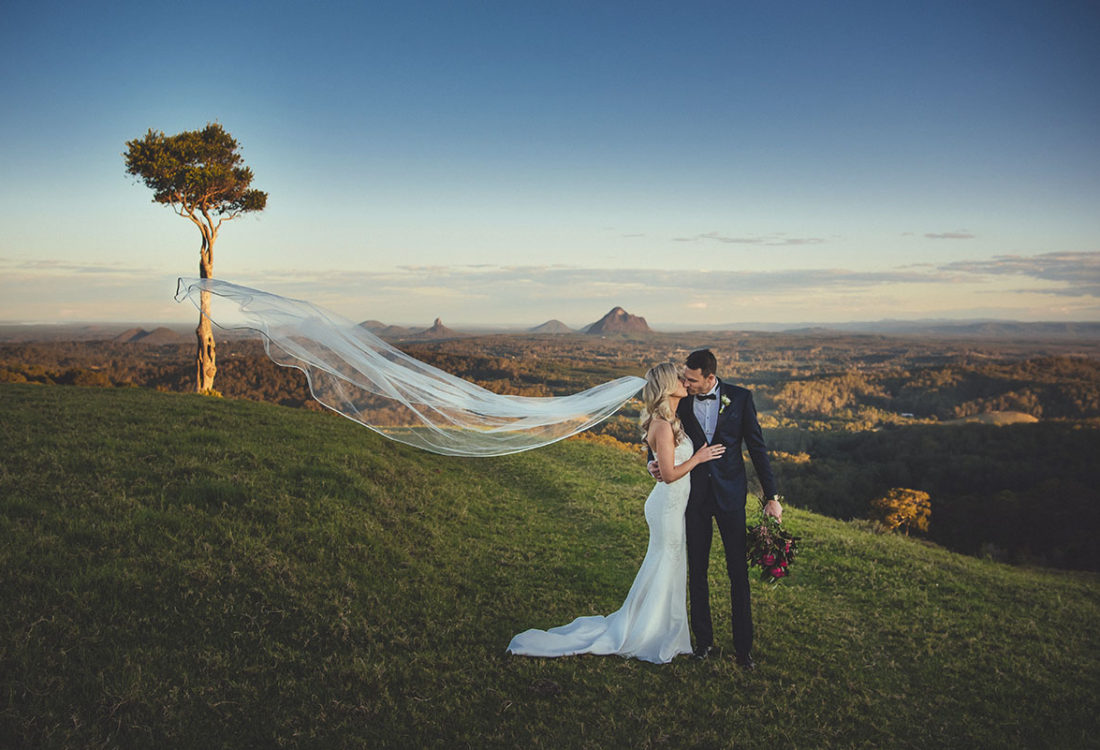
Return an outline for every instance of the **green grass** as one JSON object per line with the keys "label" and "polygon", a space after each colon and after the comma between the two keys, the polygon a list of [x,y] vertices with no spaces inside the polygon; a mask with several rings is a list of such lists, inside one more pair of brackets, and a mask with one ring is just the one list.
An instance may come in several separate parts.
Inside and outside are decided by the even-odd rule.
{"label": "green grass", "polygon": [[505,655],[512,634],[618,608],[646,547],[642,504],[651,484],[638,456],[578,440],[521,455],[478,460],[438,457],[396,444],[331,415],[260,404],[143,391],[0,385],[0,747],[806,747],[1096,747],[1100,701],[1100,578],[1092,574],[1007,567],[790,508],[786,523],[805,538],[794,576],[775,589],[754,584],[758,671],[745,675],[729,659],[729,623],[717,543],[713,568],[715,624],[728,656],[701,664],[684,657],[665,667],[610,656],[539,660]]}

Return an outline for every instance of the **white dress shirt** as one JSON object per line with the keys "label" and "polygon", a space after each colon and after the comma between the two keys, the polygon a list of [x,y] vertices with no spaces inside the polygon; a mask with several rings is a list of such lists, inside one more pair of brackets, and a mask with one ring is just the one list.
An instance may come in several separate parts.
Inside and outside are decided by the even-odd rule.
{"label": "white dress shirt", "polygon": [[713,394],[716,398],[703,400],[693,396],[693,408],[695,417],[702,428],[708,444],[712,442],[720,409],[719,390],[721,382],[716,382],[713,388],[706,394],[700,395],[709,395]]}

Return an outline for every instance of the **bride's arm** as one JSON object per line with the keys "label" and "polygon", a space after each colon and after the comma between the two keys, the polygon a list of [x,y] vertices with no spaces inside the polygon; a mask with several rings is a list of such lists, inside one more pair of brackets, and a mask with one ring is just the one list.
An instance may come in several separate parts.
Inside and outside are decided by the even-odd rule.
{"label": "bride's arm", "polygon": [[678,465],[675,464],[675,446],[674,435],[671,424],[662,420],[654,419],[650,425],[647,437],[647,441],[656,456],[661,475],[662,482],[670,483],[684,476],[699,464],[721,456],[726,448],[720,444],[703,446],[688,460]]}

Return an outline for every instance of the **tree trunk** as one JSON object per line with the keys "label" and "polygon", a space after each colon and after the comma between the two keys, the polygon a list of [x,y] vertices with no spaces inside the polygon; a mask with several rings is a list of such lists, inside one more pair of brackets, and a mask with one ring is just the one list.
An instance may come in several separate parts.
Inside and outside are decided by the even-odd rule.
{"label": "tree trunk", "polygon": [[[210,310],[210,293],[204,289],[200,294],[200,319],[196,329],[197,341],[196,376],[196,390],[200,393],[212,392],[216,370],[215,341],[209,316]],[[200,262],[200,275],[203,279],[212,278],[212,264],[205,256]]]}

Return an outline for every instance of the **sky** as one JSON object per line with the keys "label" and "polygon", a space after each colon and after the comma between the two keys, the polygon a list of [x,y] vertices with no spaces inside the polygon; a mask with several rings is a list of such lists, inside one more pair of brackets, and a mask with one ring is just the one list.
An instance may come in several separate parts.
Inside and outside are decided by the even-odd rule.
{"label": "sky", "polygon": [[173,300],[177,277],[198,275],[199,232],[124,171],[124,144],[151,129],[171,134],[219,122],[238,140],[256,187],[269,193],[267,209],[224,224],[215,247],[215,277],[323,305],[352,319],[417,324],[532,326],[553,318],[574,326],[590,323],[618,304],[658,328],[765,322],[818,323],[890,319],[1100,320],[1100,2],[727,0],[723,2],[567,1],[103,3],[9,0],[0,10],[0,321],[189,322],[196,311]]}

